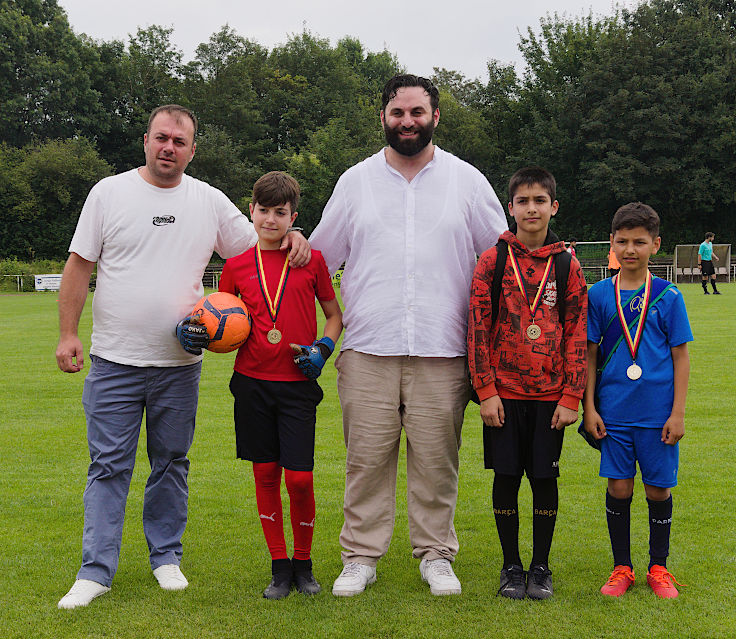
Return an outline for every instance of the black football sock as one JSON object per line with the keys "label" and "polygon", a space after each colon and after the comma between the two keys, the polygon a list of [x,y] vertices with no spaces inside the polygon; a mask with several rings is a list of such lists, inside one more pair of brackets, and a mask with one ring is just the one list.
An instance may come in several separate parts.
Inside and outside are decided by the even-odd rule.
{"label": "black football sock", "polygon": [[624,499],[617,499],[606,491],[606,514],[614,561],[614,566],[625,565],[634,568],[631,560],[630,541],[630,512],[632,497]]}
{"label": "black football sock", "polygon": [[717,280],[711,280],[711,284],[713,292],[717,292],[716,281]]}
{"label": "black football sock", "polygon": [[650,559],[649,568],[656,564],[666,567],[666,560],[669,553],[669,543],[673,508],[672,495],[668,499],[663,501],[652,501],[647,498],[649,513],[650,535]]}
{"label": "black football sock", "polygon": [[521,477],[500,474],[496,473],[494,477],[492,496],[494,516],[504,559],[504,568],[515,564],[521,565],[518,536],[519,530],[518,499]]}
{"label": "black football sock", "polygon": [[558,505],[558,485],[557,478],[529,478],[533,496],[533,556],[531,565],[548,565],[549,557],[556,520]]}
{"label": "black football sock", "polygon": [[705,292],[707,292],[707,280],[702,280],[702,286]]}

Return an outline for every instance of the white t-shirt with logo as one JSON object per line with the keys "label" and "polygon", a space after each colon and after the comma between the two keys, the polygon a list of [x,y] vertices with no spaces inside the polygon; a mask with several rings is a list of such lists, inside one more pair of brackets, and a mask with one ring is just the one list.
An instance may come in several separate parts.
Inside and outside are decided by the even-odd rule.
{"label": "white t-shirt with logo", "polygon": [[125,173],[103,179],[91,189],[81,213],[69,250],[88,261],[97,262],[97,281],[93,304],[93,328],[90,353],[117,363],[138,366],[179,366],[195,363],[202,358],[185,353],[175,335],[175,325],[189,313],[203,293],[202,276],[214,250],[223,258],[236,256],[256,244],[257,236],[252,224],[221,191],[185,174],[177,187],[159,188],[147,183],[134,168]]}

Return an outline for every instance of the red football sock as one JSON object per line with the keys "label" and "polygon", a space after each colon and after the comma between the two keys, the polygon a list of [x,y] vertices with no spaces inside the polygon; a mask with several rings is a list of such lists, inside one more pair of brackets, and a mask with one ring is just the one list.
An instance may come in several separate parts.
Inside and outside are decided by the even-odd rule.
{"label": "red football sock", "polygon": [[257,506],[263,531],[272,560],[283,559],[288,559],[284,535],[282,506],[280,489],[282,469],[278,463],[274,462],[267,463],[253,463],[253,472],[255,481]]}
{"label": "red football sock", "polygon": [[313,473],[309,471],[294,471],[285,469],[285,481],[290,500],[290,511],[294,542],[294,559],[303,560],[310,560],[315,517],[315,503],[313,485]]}

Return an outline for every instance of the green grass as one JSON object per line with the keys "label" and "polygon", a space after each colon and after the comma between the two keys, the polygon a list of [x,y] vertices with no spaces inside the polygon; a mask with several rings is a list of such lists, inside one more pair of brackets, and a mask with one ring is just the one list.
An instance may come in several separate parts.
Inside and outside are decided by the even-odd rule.
{"label": "green grass", "polygon": [[[645,584],[648,535],[643,490],[637,485],[633,509],[632,539],[637,585],[619,601],[603,598],[597,591],[612,567],[603,506],[605,482],[597,476],[597,454],[570,428],[563,451],[559,517],[551,558],[555,584],[555,598],[545,602],[515,602],[496,597],[501,554],[490,510],[491,472],[482,469],[480,420],[475,405],[468,409],[461,454],[460,494],[455,522],[461,546],[455,567],[464,589],[460,597],[434,598],[420,579],[417,562],[411,558],[406,519],[404,473],[400,474],[396,528],[391,548],[378,567],[378,582],[359,597],[338,600],[328,592],[341,567],[339,543],[345,456],[333,366],[328,365],[321,381],[326,394],[319,411],[315,476],[317,511],[313,555],[316,575],[326,591],[310,600],[293,594],[282,602],[265,601],[260,595],[269,578],[269,559],[258,521],[250,465],[235,459],[231,399],[227,386],[234,355],[207,354],[203,374],[197,432],[191,452],[190,511],[182,568],[192,584],[184,593],[161,592],[150,572],[141,524],[142,493],[147,471],[144,429],[128,504],[120,564],[111,592],[84,609],[60,612],[55,605],[73,582],[81,557],[82,495],[88,461],[84,418],[80,403],[83,376],[58,372],[53,358],[57,336],[56,293],[1,295],[5,331],[0,353],[8,368],[0,396],[3,408],[0,426],[0,637],[110,638],[231,637],[544,637],[731,637],[736,616],[736,547],[734,481],[736,466],[732,433],[736,419],[733,396],[736,287],[722,285],[722,297],[704,297],[698,285],[682,285],[694,331],[686,436],[681,445],[680,485],[676,490],[670,569],[687,585],[675,601],[658,601]],[[521,554],[528,563],[531,543],[530,495],[527,483],[522,484]],[[87,346],[92,306],[88,303],[81,321]]]}

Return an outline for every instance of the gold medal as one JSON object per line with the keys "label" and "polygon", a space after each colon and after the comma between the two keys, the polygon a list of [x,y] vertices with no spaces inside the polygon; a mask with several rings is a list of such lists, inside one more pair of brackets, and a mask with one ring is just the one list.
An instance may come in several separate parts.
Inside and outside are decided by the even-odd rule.
{"label": "gold medal", "polygon": [[290,269],[288,262],[288,255],[286,256],[282,270],[280,279],[274,300],[272,299],[267,286],[265,272],[262,260],[260,245],[256,243],[256,252],[255,250],[258,277],[260,288],[267,305],[270,317],[273,322],[273,328],[267,332],[266,336],[269,343],[273,345],[279,344],[282,339],[282,334],[280,330],[276,328],[276,321],[281,302],[282,301],[286,283]]}
{"label": "gold medal", "polygon": [[628,378],[632,380],[638,380],[641,376],[643,371],[641,367],[635,363],[632,363],[627,369],[626,373]]}
{"label": "gold medal", "polygon": [[519,266],[513,249],[509,245],[509,256],[517,283],[519,289],[523,295],[530,309],[531,323],[526,330],[526,336],[531,340],[536,340],[540,338],[542,334],[541,328],[535,324],[535,316],[538,309],[543,298],[543,294],[551,271],[553,256],[549,256],[534,299],[530,304],[525,281],[521,274],[521,270]]}
{"label": "gold medal", "polygon": [[526,332],[527,337],[532,340],[537,340],[541,336],[542,332],[539,326],[535,324],[532,324],[527,327]]}

